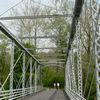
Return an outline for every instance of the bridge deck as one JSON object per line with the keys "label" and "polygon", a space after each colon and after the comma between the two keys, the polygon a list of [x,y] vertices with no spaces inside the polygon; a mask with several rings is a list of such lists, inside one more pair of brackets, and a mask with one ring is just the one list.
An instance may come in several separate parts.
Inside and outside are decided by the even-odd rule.
{"label": "bridge deck", "polygon": [[47,90],[34,95],[32,95],[28,97],[23,98],[22,100],[69,100],[62,90],[61,90],[49,89],[51,90]]}

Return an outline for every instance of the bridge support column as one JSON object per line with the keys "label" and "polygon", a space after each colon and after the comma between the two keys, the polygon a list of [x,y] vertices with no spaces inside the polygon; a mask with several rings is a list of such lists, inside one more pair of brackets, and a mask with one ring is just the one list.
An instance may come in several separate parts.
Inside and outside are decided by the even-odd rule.
{"label": "bridge support column", "polygon": [[38,71],[37,69],[38,73],[38,80],[39,90],[40,88],[40,65],[38,63]]}
{"label": "bridge support column", "polygon": [[82,72],[81,59],[81,45],[80,32],[81,32],[80,29],[81,29],[80,26],[80,20],[77,24],[77,32],[76,30],[77,34],[76,32],[77,36],[77,62],[78,76],[78,93],[81,97],[83,95],[82,92],[83,94],[82,87]]}
{"label": "bridge support column", "polygon": [[34,80],[35,84],[34,82],[35,88],[35,92],[37,92],[37,66],[38,68],[37,64],[38,65],[36,61],[35,64],[35,75]]}
{"label": "bridge support column", "polygon": [[25,93],[25,53],[24,51],[23,57],[23,61],[22,74],[22,84],[23,92],[23,96]]}
{"label": "bridge support column", "polygon": [[10,88],[9,86],[10,90],[10,93],[9,100],[13,100],[11,99],[13,96],[13,73],[14,61],[14,41],[12,39],[11,46],[11,58],[10,71]]}
{"label": "bridge support column", "polygon": [[100,20],[100,5],[95,1],[97,0],[92,0],[91,4],[92,12],[92,19],[93,27],[93,31],[94,35],[93,33],[94,37],[94,41],[95,47],[94,45],[95,59],[95,64],[96,78],[97,93],[97,99],[95,100],[100,100],[100,24],[99,26],[100,22],[99,24]]}
{"label": "bridge support column", "polygon": [[65,82],[65,88],[64,86],[66,92],[66,88],[68,88],[68,78],[67,74],[68,76],[67,71],[67,64],[66,62],[65,69],[65,78],[64,76],[65,80],[64,78]]}
{"label": "bridge support column", "polygon": [[41,65],[39,65],[40,69],[39,68],[40,78],[40,83],[41,89],[43,87],[42,80],[42,74]]}
{"label": "bridge support column", "polygon": [[71,53],[70,51],[71,61],[71,69],[72,81],[73,91],[76,92],[77,92],[76,79],[75,74],[75,70],[74,66],[75,68],[74,63],[74,55],[73,46],[72,44]]}
{"label": "bridge support column", "polygon": [[30,58],[30,95],[32,92],[32,58]]}
{"label": "bridge support column", "polygon": [[69,87],[68,87],[71,91],[72,87],[71,82],[72,84],[71,79],[71,66],[70,57],[68,57],[68,70],[67,68],[68,72],[68,83]]}
{"label": "bridge support column", "polygon": [[69,67],[70,69],[70,65],[69,56],[65,67],[65,91],[67,87],[68,88],[71,89],[71,83],[70,72]]}

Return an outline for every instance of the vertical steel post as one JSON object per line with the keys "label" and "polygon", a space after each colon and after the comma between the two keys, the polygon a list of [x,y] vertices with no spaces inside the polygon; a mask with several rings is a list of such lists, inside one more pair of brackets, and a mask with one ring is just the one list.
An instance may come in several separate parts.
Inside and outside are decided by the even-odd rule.
{"label": "vertical steel post", "polygon": [[[10,76],[10,88],[9,86],[10,90],[10,96],[8,97],[12,96],[13,92],[13,73],[14,61],[14,41],[12,39],[11,46],[11,58],[10,71],[11,75]],[[12,100],[12,98],[9,98],[9,100]]]}
{"label": "vertical steel post", "polygon": [[81,58],[81,48],[82,44],[81,46],[80,32],[81,32],[80,29],[80,20],[77,24],[77,32],[76,30],[77,38],[77,60],[78,74],[78,93],[81,97],[83,92],[82,89],[82,71]]}
{"label": "vertical steel post", "polygon": [[25,94],[25,51],[23,54],[23,62],[22,75],[22,84],[23,94]]}
{"label": "vertical steel post", "polygon": [[71,88],[71,76],[70,69],[71,65],[70,67],[70,60],[68,56],[68,59],[66,63],[65,72],[65,82],[66,80],[65,85],[65,91],[67,87],[69,89],[71,90],[72,86]]}
{"label": "vertical steel post", "polygon": [[35,87],[35,92],[37,92],[37,62],[35,62],[35,75],[34,79],[35,85],[34,83]]}
{"label": "vertical steel post", "polygon": [[74,90],[74,84],[73,79],[72,66],[72,55],[70,50],[69,55],[69,60],[70,64],[69,68],[70,72],[69,71],[70,76],[71,88],[69,89]]}
{"label": "vertical steel post", "polygon": [[92,17],[93,27],[93,31],[94,35],[93,33],[95,39],[94,40],[94,44],[95,44],[94,48],[95,56],[95,64],[96,78],[96,83],[97,87],[96,85],[97,89],[97,100],[100,100],[100,24],[99,26],[100,22],[99,24],[100,18],[100,6],[96,1],[92,0],[91,4],[92,12]]}
{"label": "vertical steel post", "polygon": [[30,95],[32,92],[32,58],[30,58]]}
{"label": "vertical steel post", "polygon": [[35,40],[34,38],[35,46],[35,50],[37,47],[37,29],[35,27]]}
{"label": "vertical steel post", "polygon": [[68,89],[68,72],[67,68],[67,64],[66,62],[65,69],[65,92],[67,87]]}
{"label": "vertical steel post", "polygon": [[41,88],[43,88],[42,77],[42,72],[41,65],[39,65],[40,67],[40,84]]}
{"label": "vertical steel post", "polygon": [[38,79],[39,89],[40,91],[40,83],[41,79],[40,74],[40,65],[38,63]]}
{"label": "vertical steel post", "polygon": [[68,69],[67,67],[68,73],[68,84],[70,91],[72,89],[72,85],[71,76],[71,66],[70,57],[68,57]]}
{"label": "vertical steel post", "polygon": [[75,68],[74,63],[74,54],[73,50],[73,46],[72,44],[71,52],[70,57],[71,55],[71,65],[72,75],[73,85],[72,83],[73,87],[73,89],[76,93],[77,92],[76,79],[75,74],[75,70],[74,66]]}
{"label": "vertical steel post", "polygon": [[[65,72],[64,75],[65,73],[64,79],[65,77],[65,91],[67,87],[68,89],[69,87],[69,78],[68,80],[69,76],[69,57],[68,60],[66,62],[65,68]],[[69,39],[69,35],[71,34],[67,33],[67,41],[66,42],[68,46]]]}

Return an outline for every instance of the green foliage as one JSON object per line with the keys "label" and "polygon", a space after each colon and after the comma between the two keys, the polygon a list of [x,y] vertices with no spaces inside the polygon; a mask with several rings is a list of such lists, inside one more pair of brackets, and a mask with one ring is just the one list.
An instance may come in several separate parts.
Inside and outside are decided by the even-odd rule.
{"label": "green foliage", "polygon": [[[94,99],[96,96],[96,81],[94,72],[95,70],[94,71],[95,66],[93,65],[95,65],[93,61],[92,62],[93,55],[88,54],[88,57],[87,55],[87,51],[86,54],[85,52],[83,56],[82,54],[83,59],[85,59],[85,62],[82,62],[83,70],[82,68],[83,74],[83,89],[85,84],[86,84],[86,79],[87,75],[86,77],[87,73],[88,70],[87,70],[89,66],[89,73],[87,83],[85,95],[86,99],[87,98],[89,91],[92,80],[93,75],[94,73],[94,76],[93,83],[92,83],[90,95],[89,100],[96,100]],[[90,59],[90,57],[91,57],[91,58]],[[86,62],[87,62],[87,63],[86,64]]]}
{"label": "green foliage", "polygon": [[[0,84],[2,85],[6,78],[8,74],[9,70],[10,62],[10,58],[9,60],[10,57],[8,45],[9,45],[8,40],[8,39],[4,34],[0,33]],[[5,87],[6,90],[8,84],[8,82]]]}
{"label": "green foliage", "polygon": [[42,75],[43,79],[42,77],[43,83],[43,85],[46,87],[53,87],[53,83],[55,83],[59,82],[60,83],[60,87],[63,88],[64,86],[64,74],[62,68],[61,70],[57,72],[55,68],[49,67],[43,67],[42,70]]}
{"label": "green foliage", "polygon": [[[22,71],[23,63],[22,64],[23,60],[23,56],[22,55],[16,66],[14,69],[14,78],[17,79],[15,80],[15,84],[16,82],[16,80],[20,80],[18,79],[20,79],[22,75]],[[30,59],[29,55],[26,54],[25,56],[25,60],[26,72],[26,83],[28,81],[30,73],[30,70],[28,69],[30,69],[29,65],[30,67],[29,60]],[[15,63],[20,55],[23,51],[17,46],[15,46],[14,49],[14,63]],[[28,48],[31,53],[34,54],[35,51],[35,47],[34,46],[29,44],[30,43],[24,43],[26,44],[22,44],[27,48]],[[16,84],[15,85],[14,83],[14,88],[16,88]],[[31,49],[33,50],[30,50]],[[33,63],[34,63],[34,62],[33,61]],[[26,67],[26,65],[27,65],[27,66]],[[33,72],[33,74],[34,74],[34,73]]]}

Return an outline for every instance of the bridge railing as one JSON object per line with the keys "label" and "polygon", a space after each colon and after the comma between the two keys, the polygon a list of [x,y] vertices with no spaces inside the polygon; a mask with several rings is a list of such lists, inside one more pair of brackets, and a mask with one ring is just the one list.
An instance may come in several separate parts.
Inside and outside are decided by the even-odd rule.
{"label": "bridge railing", "polygon": [[[89,0],[91,1],[84,0],[80,0],[79,2],[76,0],[76,5],[80,2],[84,1],[83,9],[80,14],[81,15],[78,15],[78,13],[75,14],[77,15],[75,18],[73,18],[72,26],[72,30],[70,34],[70,36],[68,36],[69,41],[66,42],[68,42],[68,46],[67,57],[65,68],[65,90],[68,95],[71,99],[72,100],[85,100],[85,98],[88,100],[89,100],[91,94],[92,86],[93,84],[94,86],[93,80],[95,83],[95,72],[96,74],[96,78],[97,96],[97,100],[100,100],[100,33],[100,23],[99,25],[100,17],[100,4],[95,0]],[[85,55],[87,51],[87,45],[89,45],[90,46],[89,51],[89,55],[88,62],[85,62],[83,60]],[[87,86],[87,85],[89,78],[90,71],[89,71],[91,67],[93,68],[91,71],[92,75],[91,78],[90,86]],[[88,68],[84,70],[86,71],[86,77],[85,75],[83,71],[83,70],[85,68]],[[87,38],[91,40],[87,41],[91,43],[87,44],[87,42],[86,44]],[[85,66],[84,68],[83,68],[83,61],[86,65]],[[88,92],[86,92],[86,88],[89,87]],[[90,34],[90,39],[87,35],[85,34]],[[77,7],[74,9],[77,10]],[[90,32],[90,33],[87,32],[87,30]],[[78,11],[76,11],[73,13],[77,12]],[[78,16],[80,16],[81,17],[76,17]],[[86,26],[83,25],[87,24],[86,25]],[[84,18],[86,17],[87,19]],[[83,30],[85,29],[86,31]],[[79,5],[78,7],[80,7]],[[88,25],[88,29],[87,27]],[[87,64],[85,63],[89,63]],[[84,77],[84,81],[83,79]],[[86,94],[86,98],[85,96]],[[82,76],[83,75],[85,76]]]}
{"label": "bridge railing", "polygon": [[[22,87],[21,89],[16,89],[10,90],[0,91],[0,100],[9,99],[16,99],[26,96],[30,94],[30,89],[30,88],[26,88],[24,88],[24,93]],[[41,86],[37,86],[37,92],[39,91],[43,88]],[[35,87],[32,87],[31,89],[33,90],[31,92],[34,93],[36,92],[35,89]]]}
{"label": "bridge railing", "polygon": [[65,88],[65,91],[70,98],[72,100],[87,100],[85,98],[81,96],[77,93],[74,91],[67,88]]}
{"label": "bridge railing", "polygon": [[[9,38],[10,44],[8,44],[8,47],[10,47],[8,51],[8,52],[10,56],[9,58],[10,62],[9,66],[9,70],[8,74],[3,82],[1,82],[0,93],[0,100],[7,99],[11,100],[25,96],[29,94],[30,94],[40,91],[42,88],[43,90],[41,83],[41,66],[40,62],[36,59],[32,53],[26,49],[24,45],[22,45],[22,43],[18,41],[12,33],[1,23],[0,24],[0,30],[2,33],[3,34]],[[2,68],[4,67],[2,66],[1,66]]]}

